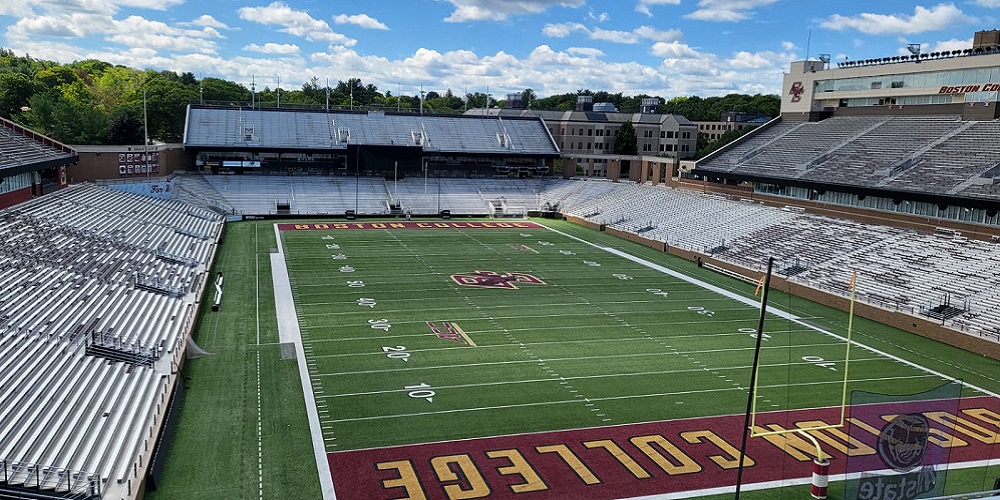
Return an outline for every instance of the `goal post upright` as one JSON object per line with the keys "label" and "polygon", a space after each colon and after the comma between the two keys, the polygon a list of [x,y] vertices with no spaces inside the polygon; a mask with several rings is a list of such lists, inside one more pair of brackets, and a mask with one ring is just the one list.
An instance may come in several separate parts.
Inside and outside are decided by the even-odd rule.
{"label": "goal post upright", "polygon": [[759,382],[761,339],[762,341],[768,293],[774,258],[768,260],[767,272],[758,286],[758,291],[763,288],[751,376],[743,436],[740,451],[740,459],[735,490],[735,500],[739,499],[748,438],[792,434],[797,434],[809,440],[815,447],[815,457],[813,461],[813,472],[811,497],[825,500],[829,468],[829,460],[825,458],[819,440],[809,432],[843,428],[846,423],[846,414],[850,359],[856,291],[857,271],[852,272],[849,288],[850,292],[850,301],[844,361],[839,423],[825,425],[758,432],[756,423],[757,413],[757,393]]}

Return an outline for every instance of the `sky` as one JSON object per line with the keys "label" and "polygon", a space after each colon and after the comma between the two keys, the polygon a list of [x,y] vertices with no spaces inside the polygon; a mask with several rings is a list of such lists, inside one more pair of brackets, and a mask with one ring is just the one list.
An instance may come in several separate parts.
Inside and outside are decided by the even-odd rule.
{"label": "sky", "polygon": [[64,63],[92,58],[140,69],[167,70],[230,80],[258,88],[298,88],[315,76],[321,86],[354,77],[393,93],[414,94],[418,91],[488,92],[496,96],[531,88],[540,97],[586,89],[663,96],[719,96],[731,93],[780,94],[782,77],[791,62],[830,53],[833,62],[906,54],[906,44],[919,43],[925,52],[970,48],[975,31],[997,28],[1000,0],[968,0],[942,3],[887,0],[388,0],[359,1],[323,0],[246,1],[226,0],[7,0],[0,2],[0,45],[19,54]]}

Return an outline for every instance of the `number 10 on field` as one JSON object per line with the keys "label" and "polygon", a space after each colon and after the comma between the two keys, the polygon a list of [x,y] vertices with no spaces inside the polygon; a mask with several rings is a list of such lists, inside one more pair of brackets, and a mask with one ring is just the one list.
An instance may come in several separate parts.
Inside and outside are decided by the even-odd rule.
{"label": "number 10 on field", "polygon": [[404,390],[408,390],[408,397],[427,400],[429,403],[433,401],[433,397],[436,395],[436,391],[431,390],[431,386],[425,383],[414,385],[404,386]]}

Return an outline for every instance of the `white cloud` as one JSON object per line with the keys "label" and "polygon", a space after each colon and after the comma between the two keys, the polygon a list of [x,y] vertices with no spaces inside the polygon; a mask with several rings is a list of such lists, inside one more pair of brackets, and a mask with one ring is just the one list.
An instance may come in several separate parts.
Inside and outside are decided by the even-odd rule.
{"label": "white cloud", "polygon": [[346,24],[353,24],[366,29],[385,30],[389,30],[389,28],[383,23],[365,14],[351,15],[340,14],[333,17],[334,22],[339,25]]}
{"label": "white cloud", "polygon": [[983,7],[994,8],[1000,7],[1000,0],[975,0],[975,4]]}
{"label": "white cloud", "polygon": [[699,53],[687,45],[678,41],[672,42],[659,42],[654,44],[651,49],[651,54],[657,57],[668,59],[694,59],[700,57]]}
{"label": "white cloud", "polygon": [[942,3],[930,8],[916,6],[913,15],[899,14],[888,14],[863,13],[853,16],[833,15],[820,23],[822,27],[839,31],[851,29],[870,35],[901,34],[913,34],[938,30],[953,26],[975,22],[975,19],[965,15],[958,7],[951,3],[946,4]]}
{"label": "white cloud", "polygon": [[578,7],[585,4],[587,0],[525,0],[507,1],[485,0],[438,0],[448,2],[454,5],[455,9],[450,16],[444,19],[446,22],[493,21],[505,20],[512,16],[528,14],[538,14],[553,6]]}
{"label": "white cloud", "polygon": [[706,21],[725,22],[733,22],[740,21],[750,18],[754,9],[775,3],[778,0],[701,0],[697,3],[699,8],[691,13],[684,16],[685,18],[690,19]]}
{"label": "white cloud", "polygon": [[557,24],[546,24],[542,31],[544,35],[554,38],[563,38],[575,33],[582,33],[591,39],[626,44],[634,44],[644,39],[661,42],[682,39],[682,33],[678,30],[660,31],[648,26],[641,26],[630,31],[608,30],[600,28],[589,28],[579,23],[559,23]]}
{"label": "white cloud", "polygon": [[166,10],[170,7],[182,4],[185,0],[119,0],[116,2],[122,6],[155,10]]}
{"label": "white cloud", "polygon": [[599,14],[595,14],[593,10],[588,13],[588,16],[590,19],[600,23],[607,21],[610,17],[607,12],[602,12]]}
{"label": "white cloud", "polygon": [[287,4],[279,1],[264,7],[243,7],[238,10],[241,19],[265,25],[273,25],[282,26],[279,31],[304,38],[310,41],[322,41],[330,43],[351,46],[355,45],[357,41],[342,34],[334,32],[326,22],[314,18],[304,11],[291,9]]}
{"label": "white cloud", "polygon": [[298,54],[300,50],[299,46],[294,44],[284,44],[270,43],[270,42],[263,45],[254,44],[253,43],[243,47],[243,50],[268,54]]}
{"label": "white cloud", "polygon": [[782,41],[781,44],[782,48],[787,51],[788,50],[793,50],[796,46],[793,42],[787,41]]}
{"label": "white cloud", "polygon": [[230,29],[227,25],[217,20],[212,15],[204,14],[193,21],[185,23],[177,23],[180,25],[222,29]]}
{"label": "white cloud", "polygon": [[681,0],[638,0],[635,9],[635,11],[646,15],[652,17],[653,15],[650,9],[650,6],[665,5],[679,5]]}
{"label": "white cloud", "polygon": [[[921,53],[947,52],[951,52],[955,50],[962,50],[971,48],[974,40],[970,39],[961,40],[957,39],[949,39],[951,40],[939,41],[932,46],[927,44],[922,44]],[[902,50],[908,55],[909,51]]]}
{"label": "white cloud", "polygon": [[604,56],[604,52],[600,50],[595,48],[583,47],[570,47],[566,49],[567,54],[598,58]]}

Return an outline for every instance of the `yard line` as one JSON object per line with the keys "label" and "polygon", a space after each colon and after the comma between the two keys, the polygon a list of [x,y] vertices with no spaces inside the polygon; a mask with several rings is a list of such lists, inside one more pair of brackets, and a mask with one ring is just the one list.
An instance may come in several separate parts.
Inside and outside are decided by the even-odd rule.
{"label": "yard line", "polygon": [[[705,368],[691,368],[689,369],[665,370],[638,372],[624,372],[595,375],[573,376],[554,378],[550,377],[546,378],[518,380],[508,380],[492,382],[484,382],[472,384],[440,385],[435,385],[434,390],[473,388],[538,383],[558,383],[564,381],[617,378],[622,377],[661,375],[693,373],[703,373]],[[391,389],[385,390],[333,394],[317,397],[317,399],[328,399],[382,394],[405,393],[411,389]],[[794,362],[790,363],[761,364],[761,368],[784,367],[796,365],[808,366],[815,364],[810,362]],[[724,371],[750,369],[751,365],[710,368],[719,371]],[[807,382],[792,384],[795,386],[833,383],[826,380],[821,382]],[[933,377],[933,375],[924,374],[917,376],[898,376],[892,378],[914,378]],[[883,358],[878,357],[874,358],[867,358],[857,361],[875,361],[884,362]],[[786,387],[785,385],[775,386],[764,385],[763,387]],[[593,400],[601,398],[588,398]],[[622,396],[626,398],[630,396]]]}
{"label": "yard line", "polygon": [[[379,420],[460,413],[551,405],[579,403],[580,399],[544,402],[528,403],[457,409],[385,415],[326,420],[327,423],[334,423]],[[745,388],[735,386],[726,388],[668,392],[625,396],[619,396],[600,398],[586,398],[592,401],[608,401],[615,400],[699,394],[734,391],[745,392]],[[857,380],[862,382],[937,377],[933,373],[919,376],[905,377],[888,377]],[[801,385],[838,384],[842,384],[841,380],[834,381],[810,383]],[[764,388],[779,388],[788,387],[785,385],[776,385],[772,386],[760,386]]]}
{"label": "yard line", "polygon": [[[642,337],[595,339],[534,342],[521,342],[517,344],[507,344],[477,345],[476,349],[497,348],[519,348],[523,345],[531,347],[544,346],[560,346],[573,344],[594,343],[616,343],[638,341],[655,343],[657,339],[642,336]],[[692,350],[669,352],[664,351],[656,354],[676,355],[695,354],[752,350],[754,346],[743,346],[741,347],[727,348],[708,350]],[[384,356],[385,352],[371,351],[373,352],[317,355],[311,356],[311,358],[346,358],[358,356]],[[454,346],[456,347],[425,349],[408,349],[410,353],[440,351],[473,348],[469,346]],[[803,344],[791,346],[797,348],[835,346],[839,344],[823,343],[817,344]],[[778,349],[790,347],[786,345],[770,345],[762,347],[762,349]],[[673,336],[666,339],[674,340]],[[737,335],[747,335],[745,334],[733,334]]]}
{"label": "yard line", "polygon": [[[545,226],[549,230],[590,246],[601,249],[613,255],[621,257],[666,274],[683,280],[732,299],[754,307],[759,307],[758,301],[732,292],[698,279],[611,247],[601,246],[552,228]],[[972,389],[999,399],[1000,394],[955,378],[869,346],[856,341],[852,341],[853,345],[871,352],[953,382],[959,382]],[[798,316],[773,306],[768,308],[769,313],[821,333],[846,342],[846,338],[824,329],[807,323]]]}
{"label": "yard line", "polygon": [[[752,347],[737,349],[722,349],[691,351],[678,351],[649,353],[621,354],[575,357],[530,359],[521,361],[504,361],[426,366],[420,367],[416,366],[390,369],[368,370],[341,372],[322,373],[314,375],[317,377],[383,373],[392,373],[444,369],[527,363],[538,364],[539,361],[549,362],[560,361],[574,361],[647,357],[670,356],[680,356],[686,354],[705,354],[752,349]],[[775,349],[783,346],[763,347],[763,349]],[[791,364],[787,362],[780,365],[783,366]]]}

